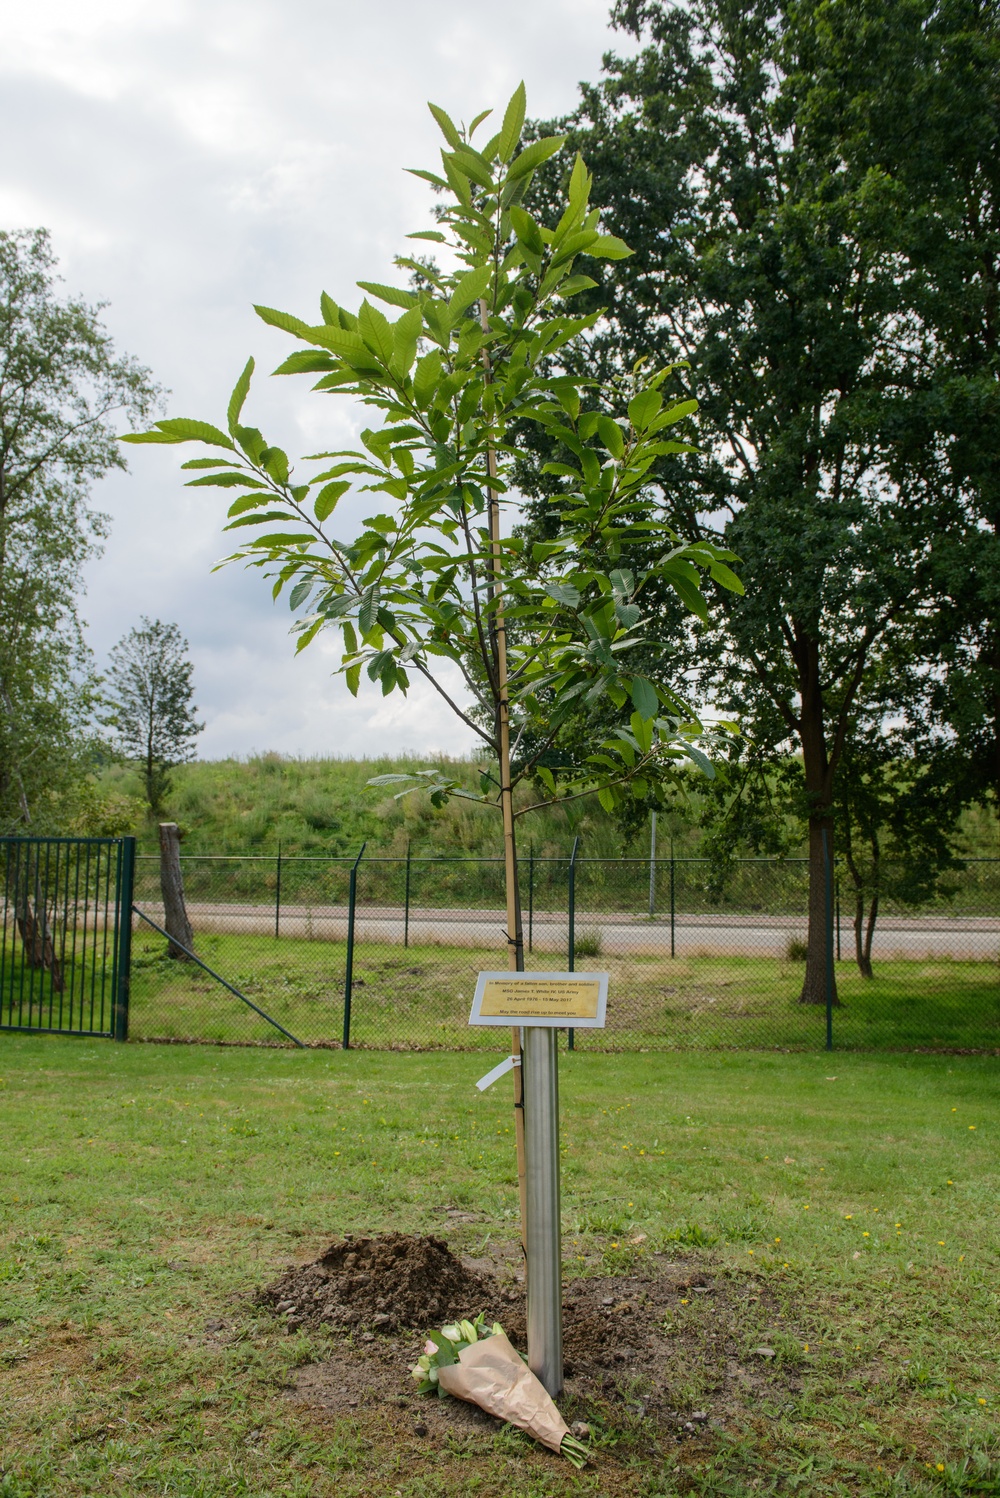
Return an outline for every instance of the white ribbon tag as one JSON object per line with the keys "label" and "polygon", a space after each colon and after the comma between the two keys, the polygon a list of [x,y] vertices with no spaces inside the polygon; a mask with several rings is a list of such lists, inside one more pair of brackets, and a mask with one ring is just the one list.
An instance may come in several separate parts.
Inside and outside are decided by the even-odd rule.
{"label": "white ribbon tag", "polygon": [[520,1066],[520,1058],[509,1056],[476,1082],[477,1090],[484,1091],[508,1072],[512,1070],[514,1066]]}

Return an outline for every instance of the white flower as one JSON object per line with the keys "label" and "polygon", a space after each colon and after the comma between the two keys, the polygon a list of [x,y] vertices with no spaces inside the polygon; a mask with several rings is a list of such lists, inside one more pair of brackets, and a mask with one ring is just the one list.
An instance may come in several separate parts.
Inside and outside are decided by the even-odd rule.
{"label": "white flower", "polygon": [[442,1327],[442,1335],[448,1340],[454,1343],[457,1343],[463,1340],[463,1334],[457,1325],[452,1324]]}

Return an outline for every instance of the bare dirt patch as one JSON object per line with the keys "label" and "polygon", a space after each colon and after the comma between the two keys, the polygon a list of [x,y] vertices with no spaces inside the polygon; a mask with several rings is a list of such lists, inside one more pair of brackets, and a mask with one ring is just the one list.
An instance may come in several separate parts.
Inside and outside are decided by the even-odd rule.
{"label": "bare dirt patch", "polygon": [[[566,1390],[559,1404],[568,1418],[588,1420],[596,1429],[641,1431],[653,1441],[685,1442],[720,1428],[735,1428],[762,1402],[780,1406],[801,1391],[798,1364],[786,1352],[794,1337],[790,1325],[769,1336],[778,1314],[759,1281],[734,1281],[688,1262],[649,1256],[624,1275],[587,1277],[567,1282],[564,1289],[564,1346]],[[284,1318],[289,1331],[321,1329],[333,1335],[333,1356],[298,1371],[294,1388],[295,1398],[337,1416],[383,1411],[388,1424],[434,1440],[455,1432],[495,1431],[501,1423],[462,1402],[416,1395],[407,1371],[419,1354],[426,1329],[481,1311],[500,1321],[516,1346],[525,1347],[524,1287],[514,1279],[513,1265],[462,1262],[437,1238],[388,1234],[337,1241],[315,1262],[289,1270],[261,1294],[261,1302]]]}

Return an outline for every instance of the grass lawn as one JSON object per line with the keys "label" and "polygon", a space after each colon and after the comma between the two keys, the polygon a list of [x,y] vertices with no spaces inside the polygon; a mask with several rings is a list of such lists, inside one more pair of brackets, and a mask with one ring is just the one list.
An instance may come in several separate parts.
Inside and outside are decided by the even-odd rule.
{"label": "grass lawn", "polygon": [[[802,965],[769,958],[620,956],[579,957],[578,968],[596,967],[611,974],[609,1028],[602,1036],[578,1037],[580,1045],[642,1049],[699,1046],[821,1049],[825,1041],[825,1011],[795,1002],[802,981]],[[995,962],[940,960],[877,962],[875,980],[862,980],[853,961],[838,964],[838,983],[843,1005],[834,1015],[834,1047],[885,1049],[1000,1049],[1000,970]],[[503,964],[496,952],[438,945],[402,946],[362,942],[356,946],[351,1037],[358,1046],[493,1047],[490,1034],[469,1030],[466,1023],[477,971]],[[345,943],[249,935],[200,934],[196,946],[204,960],[295,1035],[306,1041],[338,1040],[342,1031]],[[137,1038],[194,1037],[219,1040],[282,1040],[277,1032],[197,968],[166,959],[163,938],[141,928],[134,940],[130,1033]],[[533,953],[528,964],[545,970],[565,965],[562,953]]]}
{"label": "grass lawn", "polygon": [[[141,1046],[8,1035],[0,1037],[0,1380],[0,1495],[4,1498],[161,1494],[185,1497],[468,1494],[528,1498],[786,1494],[995,1494],[1000,1492],[997,1061],[978,1057],[733,1054],[574,1055],[562,1061],[566,1273],[634,1273],[662,1250],[712,1274],[742,1306],[737,1333],[747,1354],[765,1338],[800,1379],[800,1392],[778,1403],[748,1398],[739,1421],[654,1451],[636,1419],[603,1411],[596,1461],[582,1473],[503,1431],[428,1443],[363,1408],[343,1421],[287,1397],[295,1370],[325,1357],[323,1336],[289,1335],[250,1300],[290,1260],[306,1261],[344,1230],[446,1231],[456,1252],[514,1243],[517,1205],[507,1088],[475,1093],[482,1055],[307,1052]],[[679,1406],[712,1410],[712,1388],[680,1349],[671,1391]],[[692,1325],[713,1315],[706,1297],[680,1310]]]}

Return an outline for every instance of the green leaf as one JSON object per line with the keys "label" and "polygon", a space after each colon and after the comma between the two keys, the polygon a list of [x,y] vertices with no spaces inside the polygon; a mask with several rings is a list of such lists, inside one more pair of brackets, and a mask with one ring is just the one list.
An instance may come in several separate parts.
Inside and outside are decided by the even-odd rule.
{"label": "green leaf", "polygon": [[686,577],[667,568],[665,575],[668,581],[687,609],[705,622],[708,622],[708,612],[705,600],[699,588]]}
{"label": "green leaf", "polygon": [[345,679],[348,689],[353,697],[357,697],[360,680],[360,676],[361,666],[359,662],[349,667],[345,672]]}
{"label": "green leaf", "polygon": [[567,299],[583,291],[595,288],[599,284],[587,275],[575,275],[569,277],[559,285],[559,294],[560,298]]}
{"label": "green leaf", "polygon": [[209,424],[191,419],[177,418],[157,422],[156,427],[166,435],[166,441],[185,441],[196,440],[233,450],[234,444],[221,430]]}
{"label": "green leaf", "polygon": [[544,138],[531,142],[512,162],[507,174],[507,182],[512,183],[528,175],[562,148],[568,136],[554,136]]}
{"label": "green leaf", "polygon": [[415,306],[399,317],[393,326],[393,349],[392,366],[394,374],[405,378],[412,368],[416,355],[419,337],[423,326],[423,318],[419,306]]}
{"label": "green leaf", "polygon": [[742,581],[731,569],[721,562],[712,562],[709,569],[712,579],[729,590],[742,595],[745,591]]}
{"label": "green leaf", "polygon": [[601,786],[598,791],[598,799],[600,804],[605,811],[610,813],[614,811],[616,803],[616,797],[611,787],[607,786]]}
{"label": "green leaf", "polygon": [[317,520],[321,522],[325,521],[333,511],[340,497],[351,488],[350,481],[329,482],[319,491],[314,502],[314,510]]}
{"label": "green leaf", "polygon": [[491,267],[487,265],[469,271],[459,279],[451,295],[448,306],[449,313],[455,318],[474,302],[479,300],[485,292],[490,281],[492,272]]}
{"label": "green leaf", "polygon": [[540,228],[534,218],[526,211],[517,205],[512,205],[509,211],[512,225],[518,240],[526,246],[534,254],[541,255],[544,251],[544,244]]}
{"label": "green leaf", "polygon": [[654,725],[652,719],[644,718],[638,711],[630,715],[630,726],[641,753],[645,755],[650,752],[652,745],[653,731]]}
{"label": "green leaf", "polygon": [[433,230],[427,230],[408,233],[405,237],[409,239],[417,239],[439,243],[443,243],[447,242],[444,234],[439,231]]}
{"label": "green leaf", "polygon": [[359,310],[359,330],[366,346],[386,365],[390,363],[393,352],[393,338],[392,329],[385,315],[365,300]]}
{"label": "green leaf", "polygon": [[596,259],[619,260],[631,256],[634,252],[625,242],[616,236],[606,235],[600,235],[593,245],[586,252]]}
{"label": "green leaf", "polygon": [[308,597],[314,585],[313,579],[306,579],[298,583],[293,587],[289,596],[289,606],[292,611],[296,610]]}
{"label": "green leaf", "polygon": [[544,589],[545,593],[555,601],[574,610],[578,608],[581,600],[581,593],[576,587],[568,583],[548,583]]}
{"label": "green leaf", "polygon": [[690,758],[709,779],[715,779],[715,769],[710,759],[697,747],[689,743],[685,743],[681,746],[685,755]]}
{"label": "green leaf", "polygon": [[554,797],[556,794],[556,784],[551,770],[544,766],[538,765],[535,770],[535,774],[542,782]]}
{"label": "green leaf", "polygon": [[358,281],[356,286],[388,304],[407,309],[414,307],[419,299],[412,293],[405,290],[377,283]]}
{"label": "green leaf", "polygon": [[660,414],[652,424],[652,430],[657,431],[697,411],[698,407],[698,401],[692,399],[676,403]]}
{"label": "green leaf", "polygon": [[230,399],[227,414],[227,422],[230,434],[235,438],[240,417],[250,385],[251,379],[255,366],[255,360],[251,357],[244,368],[235,386]]}
{"label": "green leaf", "polygon": [[428,100],[428,107],[439,126],[447,142],[454,149],[460,149],[464,143],[458,130],[446,112],[440,107]]}
{"label": "green leaf", "polygon": [[265,306],[255,305],[254,310],[263,321],[268,324],[308,340],[309,326],[300,319],[293,316]]}
{"label": "green leaf", "polygon": [[505,163],[510,160],[520,141],[526,110],[526,94],[524,82],[521,80],[507,104],[500,134],[498,154],[501,161]]}
{"label": "green leaf", "polygon": [[488,165],[478,153],[467,147],[453,153],[452,159],[457,168],[466,176],[489,191],[493,186],[493,179]]}
{"label": "green leaf", "polygon": [[609,416],[603,415],[598,418],[598,433],[603,444],[612,457],[618,460],[623,456],[625,443],[621,427]]}
{"label": "green leaf", "polygon": [[222,472],[207,475],[187,482],[186,487],[212,486],[217,487],[240,487],[266,490],[267,486],[257,479],[250,478],[241,473],[233,472]]}
{"label": "green leaf", "polygon": [[646,389],[640,392],[629,402],[628,409],[629,418],[636,431],[645,431],[662,406],[662,396],[659,391]]}
{"label": "green leaf", "polygon": [[642,719],[651,720],[656,719],[659,709],[659,700],[655,689],[645,677],[636,677],[631,681],[630,694],[636,710]]}
{"label": "green leaf", "polygon": [[615,593],[625,597],[630,597],[635,588],[634,574],[629,569],[615,569],[609,575],[609,580]]}
{"label": "green leaf", "polygon": [[441,380],[443,367],[442,356],[438,350],[433,350],[418,360],[414,377],[414,393],[419,409],[425,409],[432,403],[434,394]]}

